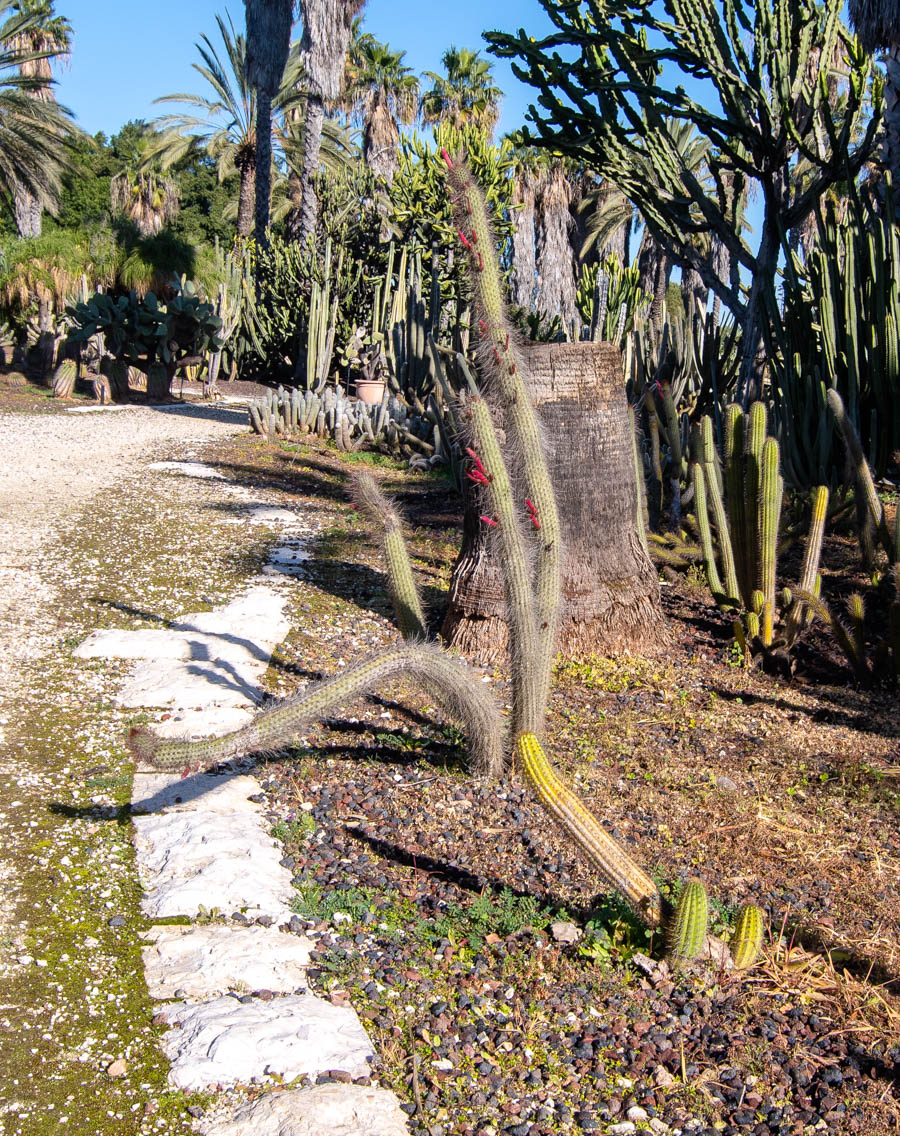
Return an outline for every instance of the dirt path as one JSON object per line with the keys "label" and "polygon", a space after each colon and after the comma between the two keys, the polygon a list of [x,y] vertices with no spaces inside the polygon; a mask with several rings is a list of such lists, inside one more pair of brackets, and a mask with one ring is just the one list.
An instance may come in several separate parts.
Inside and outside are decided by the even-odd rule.
{"label": "dirt path", "polygon": [[[120,1016],[135,1018],[131,980],[140,957],[103,940],[112,912],[127,911],[135,896],[127,838],[102,836],[95,821],[101,809],[62,804],[77,798],[73,788],[91,784],[71,758],[90,766],[96,743],[85,726],[88,704],[103,704],[103,680],[98,674],[93,692],[83,678],[69,686],[63,646],[95,618],[98,583],[126,569],[129,556],[164,555],[166,538],[146,523],[118,544],[101,540],[119,514],[165,518],[168,493],[184,502],[202,499],[204,487],[143,489],[150,460],[199,457],[206,444],[245,430],[244,408],[197,405],[42,416],[0,413],[0,880],[0,1054],[0,1134],[61,1131],[67,1102],[75,1109],[67,1130],[81,1132],[79,1116],[98,1076],[126,1045]],[[104,1100],[111,1122],[120,1131],[126,1097],[153,1131],[163,1130],[157,1103],[138,1102],[123,1085],[119,1101]],[[100,1034],[109,1001],[120,1018]],[[71,944],[61,940],[60,927],[74,935]],[[65,1027],[82,1016],[89,1026]]]}

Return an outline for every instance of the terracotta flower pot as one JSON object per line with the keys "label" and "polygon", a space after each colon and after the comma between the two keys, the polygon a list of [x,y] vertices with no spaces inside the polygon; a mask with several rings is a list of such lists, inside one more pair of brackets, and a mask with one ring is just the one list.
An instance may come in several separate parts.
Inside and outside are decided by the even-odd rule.
{"label": "terracotta flower pot", "polygon": [[379,380],[360,379],[355,381],[355,389],[357,397],[363,402],[370,405],[378,405],[382,402],[385,391],[385,381]]}

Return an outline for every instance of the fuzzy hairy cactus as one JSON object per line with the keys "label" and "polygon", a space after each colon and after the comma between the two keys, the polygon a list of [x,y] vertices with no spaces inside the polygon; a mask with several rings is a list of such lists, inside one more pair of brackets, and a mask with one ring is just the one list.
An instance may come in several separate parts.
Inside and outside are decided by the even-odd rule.
{"label": "fuzzy hairy cactus", "polygon": [[757,905],[748,904],[741,907],[738,915],[730,945],[736,969],[744,969],[753,965],[758,957],[761,949],[764,935],[764,914]]}
{"label": "fuzzy hairy cactus", "polygon": [[478,335],[478,371],[488,398],[497,400],[510,436],[508,447],[516,457],[510,465],[521,471],[523,507],[529,500],[534,534],[534,614],[537,656],[531,672],[536,685],[533,700],[540,712],[537,722],[514,722],[514,730],[541,732],[548,697],[559,620],[562,546],[559,519],[550,477],[540,440],[537,420],[527,389],[524,358],[506,311],[503,282],[484,196],[466,163],[452,160],[445,151],[444,156],[448,168],[447,183],[460,239],[468,255]]}
{"label": "fuzzy hairy cactus", "polygon": [[348,667],[339,675],[322,680],[257,715],[247,726],[225,736],[194,742],[166,741],[145,728],[133,729],[127,743],[135,759],[162,770],[208,767],[246,754],[272,752],[291,742],[304,728],[325,716],[333,709],[361,695],[377,690],[388,678],[407,677],[419,683],[467,732],[471,765],[478,772],[496,777],[503,765],[502,722],[496,702],[467,667],[432,645],[414,644],[390,649],[372,659]]}
{"label": "fuzzy hairy cactus", "polygon": [[426,634],[426,622],[417,585],[412,571],[399,512],[384,494],[372,474],[360,473],[354,478],[353,499],[358,509],[377,525],[388,570],[388,579],[398,628],[405,639],[424,639]]}
{"label": "fuzzy hairy cactus", "polygon": [[669,950],[674,958],[687,960],[695,958],[700,954],[706,940],[708,923],[708,898],[705,886],[700,880],[692,880],[685,885],[679,897],[673,918],[668,928]]}
{"label": "fuzzy hairy cactus", "polygon": [[614,839],[607,834],[581,800],[555,774],[538,739],[533,734],[525,733],[516,740],[516,755],[526,780],[547,812],[569,835],[597,869],[608,884],[623,894],[652,927],[659,923],[661,906],[660,893],[653,882]]}

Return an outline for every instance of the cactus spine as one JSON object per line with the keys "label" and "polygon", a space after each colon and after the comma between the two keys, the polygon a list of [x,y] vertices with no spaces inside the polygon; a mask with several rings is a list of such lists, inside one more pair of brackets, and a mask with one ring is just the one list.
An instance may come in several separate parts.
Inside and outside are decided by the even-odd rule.
{"label": "cactus spine", "polygon": [[749,904],[741,906],[730,945],[736,969],[744,969],[753,965],[759,956],[764,936],[764,916],[762,910],[756,905]]}
{"label": "cactus spine", "polygon": [[706,941],[708,921],[708,897],[704,884],[698,880],[692,880],[685,885],[679,897],[674,916],[669,928],[669,943],[670,953],[677,959],[693,959],[699,955]]}
{"label": "cactus spine", "polygon": [[620,891],[654,927],[660,918],[660,896],[655,885],[618,843],[607,834],[584,804],[555,774],[538,739],[532,733],[524,733],[516,741],[516,754],[526,780],[549,815],[557,821],[584,852],[609,885]]}
{"label": "cactus spine", "polygon": [[377,525],[381,536],[384,555],[387,562],[389,584],[398,628],[405,639],[424,639],[426,635],[426,624],[418,588],[413,574],[399,513],[384,494],[371,474],[361,473],[356,476],[354,483],[354,499],[357,507]]}

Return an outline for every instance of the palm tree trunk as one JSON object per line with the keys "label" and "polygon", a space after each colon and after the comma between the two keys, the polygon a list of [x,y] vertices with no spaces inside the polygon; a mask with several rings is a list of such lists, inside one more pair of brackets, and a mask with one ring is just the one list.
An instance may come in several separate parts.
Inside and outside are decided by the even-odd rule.
{"label": "palm tree trunk", "polygon": [[516,226],[512,237],[511,248],[512,269],[510,279],[510,293],[512,303],[527,310],[532,310],[535,287],[535,202],[533,190],[524,178],[516,183],[513,196],[513,205],[522,205],[512,214]]}
{"label": "palm tree trunk", "polygon": [[238,236],[247,237],[253,232],[254,224],[256,181],[256,166],[255,161],[245,160],[240,169],[240,182],[237,227]]}
{"label": "palm tree trunk", "polygon": [[[611,344],[579,343],[527,345],[529,388],[542,423],[549,467],[559,509],[564,542],[563,603],[558,649],[566,659],[643,648],[666,640],[660,609],[657,575],[638,537],[635,466],[629,416],[621,378],[621,355]],[[504,654],[507,642],[506,607],[502,580],[489,530],[478,518],[485,508],[478,491],[467,493],[462,547],[451,577],[449,607],[441,634],[465,654],[493,662]]]}
{"label": "palm tree trunk", "polygon": [[257,91],[256,156],[255,183],[255,236],[258,247],[263,248],[267,243],[266,232],[269,222],[270,210],[272,145],[271,130],[271,96],[260,87]]}
{"label": "palm tree trunk", "polygon": [[886,167],[890,171],[895,202],[900,201],[900,43],[894,43],[885,55],[886,77],[884,92],[884,137],[882,159]]}
{"label": "palm tree trunk", "polygon": [[301,177],[302,194],[300,212],[299,240],[304,241],[314,234],[317,222],[318,204],[316,189],[316,178],[318,170],[324,117],[324,103],[321,97],[310,94],[307,100],[303,163]]}
{"label": "palm tree trunk", "polygon": [[14,196],[14,208],[17,231],[20,238],[28,238],[40,236],[42,229],[42,207],[40,202],[22,187],[17,187]]}
{"label": "palm tree trunk", "polygon": [[577,319],[574,257],[569,235],[572,222],[570,211],[571,189],[563,169],[559,167],[551,171],[539,200],[537,254],[537,295],[534,306],[548,317],[558,315],[568,333],[572,321]]}

